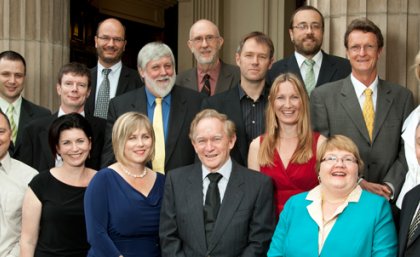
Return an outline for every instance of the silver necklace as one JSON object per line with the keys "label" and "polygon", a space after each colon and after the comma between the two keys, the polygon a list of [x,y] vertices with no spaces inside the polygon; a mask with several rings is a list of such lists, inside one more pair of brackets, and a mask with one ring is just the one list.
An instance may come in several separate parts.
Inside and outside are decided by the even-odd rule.
{"label": "silver necklace", "polygon": [[144,169],[142,173],[137,175],[138,174],[134,174],[130,172],[126,169],[120,164],[119,165],[120,167],[124,172],[125,173],[129,176],[136,178],[144,178],[147,174],[147,169],[145,166]]}

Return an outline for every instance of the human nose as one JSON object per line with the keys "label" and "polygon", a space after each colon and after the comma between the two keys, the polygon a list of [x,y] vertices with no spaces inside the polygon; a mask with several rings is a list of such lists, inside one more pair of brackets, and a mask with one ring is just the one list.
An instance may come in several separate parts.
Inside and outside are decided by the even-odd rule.
{"label": "human nose", "polygon": [[208,140],[205,144],[205,150],[208,151],[212,151],[214,147],[213,146],[212,140]]}

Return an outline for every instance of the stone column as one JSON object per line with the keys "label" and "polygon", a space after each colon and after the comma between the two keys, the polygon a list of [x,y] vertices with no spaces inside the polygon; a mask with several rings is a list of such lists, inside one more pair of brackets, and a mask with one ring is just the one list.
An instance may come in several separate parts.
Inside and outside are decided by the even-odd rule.
{"label": "stone column", "polygon": [[2,26],[0,26],[0,51],[11,50],[18,52],[25,58],[27,69],[25,88],[23,95],[29,100],[53,110],[57,109],[59,102],[55,87],[57,79],[57,74],[61,66],[69,61],[69,33],[70,25],[69,24],[70,0],[0,0],[0,18]]}
{"label": "stone column", "polygon": [[362,17],[366,17],[374,22],[381,30],[384,37],[385,45],[378,66],[379,76],[384,79],[397,83],[410,89],[413,93],[417,102],[420,103],[420,91],[419,84],[415,79],[414,73],[412,67],[415,56],[420,48],[420,27],[418,26],[420,21],[420,1],[416,0],[394,0],[390,1],[384,0],[308,0],[308,4],[312,5],[319,9],[325,17],[325,29],[323,49],[333,54],[345,56],[344,39],[344,35],[347,25],[355,18]]}

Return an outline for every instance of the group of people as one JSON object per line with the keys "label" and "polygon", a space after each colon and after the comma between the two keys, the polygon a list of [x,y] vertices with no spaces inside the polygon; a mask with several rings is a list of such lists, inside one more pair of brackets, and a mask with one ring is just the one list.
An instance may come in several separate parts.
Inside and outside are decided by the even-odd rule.
{"label": "group of people", "polygon": [[[376,66],[385,43],[380,30],[371,20],[362,17],[351,21],[344,36],[347,59],[327,54],[322,49],[324,18],[318,9],[305,5],[294,12],[289,23],[289,34],[296,50],[290,57],[274,62],[274,43],[262,32],[249,32],[240,41],[235,55],[236,66],[225,63],[218,56],[224,41],[216,25],[208,20],[199,20],[192,25],[187,43],[197,62],[198,67],[176,74],[173,51],[162,42],[147,43],[138,53],[136,72],[120,62],[126,42],[124,26],[116,19],[107,19],[99,24],[95,38],[99,65],[91,69],[80,63],[65,64],[59,71],[56,87],[61,105],[55,114],[22,98],[26,67],[25,58],[13,51],[0,52],[0,218],[0,256],[45,257],[54,256],[125,257],[192,256],[419,256],[420,249],[420,108],[414,109],[413,95],[408,89],[379,78]],[[420,78],[420,54],[415,74]]]}

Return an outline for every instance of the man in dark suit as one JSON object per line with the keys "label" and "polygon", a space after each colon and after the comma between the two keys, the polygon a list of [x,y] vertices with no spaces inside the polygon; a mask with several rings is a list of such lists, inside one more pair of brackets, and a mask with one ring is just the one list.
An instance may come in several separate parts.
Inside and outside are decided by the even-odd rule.
{"label": "man in dark suit", "polygon": [[[320,11],[311,6],[303,6],[295,11],[292,15],[289,27],[289,35],[296,51],[290,56],[274,63],[271,69],[268,73],[267,82],[271,85],[279,74],[290,72],[294,73],[304,82],[309,96],[314,87],[315,88],[325,83],[332,82],[344,78],[349,75],[351,71],[351,67],[348,60],[337,56],[330,55],[321,50],[323,40],[324,26],[324,18]],[[305,60],[314,61],[313,68],[313,73],[309,72],[309,67],[305,64]],[[313,75],[312,80],[312,84],[308,83],[311,77],[309,74]]]}
{"label": "man in dark suit", "polygon": [[419,222],[418,214],[420,217],[420,185],[418,185],[412,189],[405,195],[400,215],[399,245],[399,257],[416,257],[420,256],[420,223],[417,223],[417,229],[413,230],[411,236],[410,232],[410,227],[415,226],[414,222]]}
{"label": "man in dark suit", "polygon": [[[110,103],[106,129],[106,136],[104,150],[102,157],[102,167],[108,166],[115,161],[115,159],[112,148],[112,142],[111,137],[113,124],[120,115],[130,111],[136,111],[147,115],[153,124],[156,138],[155,154],[154,163],[152,163],[152,168],[157,171],[162,172],[193,163],[195,156],[193,148],[188,138],[188,129],[193,118],[200,108],[203,96],[198,92],[175,85],[175,60],[172,51],[167,45],[157,42],[146,44],[140,51],[138,57],[138,67],[141,76],[145,82],[145,87],[140,88],[112,99]],[[156,113],[159,118],[154,118]]]}
{"label": "man in dark suit", "polygon": [[12,138],[13,144],[10,145],[9,151],[10,155],[15,158],[17,154],[20,150],[22,145],[22,132],[24,128],[28,123],[41,117],[47,116],[51,114],[50,110],[35,104],[23,98],[21,94],[24,88],[24,85],[26,73],[26,63],[24,58],[19,53],[12,51],[5,51],[0,54],[0,109],[8,116],[12,129]]}
{"label": "man in dark suit", "polygon": [[52,155],[49,145],[48,140],[49,127],[56,118],[63,115],[71,113],[79,113],[85,117],[91,126],[93,131],[92,146],[90,156],[86,161],[86,166],[96,170],[100,169],[100,159],[104,142],[104,128],[106,124],[106,120],[95,117],[84,112],[84,106],[91,89],[90,70],[84,64],[74,63],[70,63],[65,65],[60,69],[56,88],[61,101],[60,107],[58,111],[52,115],[40,118],[28,124],[23,133],[22,144],[24,145],[16,158],[22,161],[39,171],[45,171],[51,168],[62,164],[60,156],[56,157]]}
{"label": "man in dark suit", "polygon": [[[87,114],[106,119],[107,109],[101,111],[96,108],[98,103],[98,97],[104,80],[108,79],[109,83],[108,101],[114,97],[135,89],[140,87],[143,85],[137,71],[129,68],[121,63],[121,58],[127,42],[125,38],[125,28],[118,19],[111,18],[103,21],[99,24],[95,38],[95,46],[97,50],[98,60],[97,66],[91,69],[92,87],[91,93],[88,98],[85,106],[85,110]],[[107,76],[103,72],[108,69],[111,70]]]}
{"label": "man in dark suit", "polygon": [[180,73],[177,77],[176,84],[185,87],[198,91],[207,96],[213,95],[227,90],[234,86],[238,83],[240,77],[238,67],[233,65],[227,64],[219,59],[219,53],[224,41],[220,35],[217,26],[211,21],[202,19],[194,23],[190,30],[189,39],[187,43],[197,62],[197,67]]}
{"label": "man in dark suit", "polygon": [[268,86],[265,81],[266,74],[273,61],[274,47],[270,38],[266,35],[260,32],[251,32],[243,37],[239,44],[236,56],[236,60],[241,72],[241,80],[236,86],[222,93],[203,100],[202,109],[211,108],[225,114],[235,123],[237,138],[235,146],[231,152],[232,158],[240,164],[246,166],[249,146],[253,139],[264,133],[265,109],[267,103],[268,91]]}
{"label": "man in dark suit", "polygon": [[350,137],[358,147],[365,165],[363,176],[359,181],[362,188],[387,198],[393,198],[397,197],[408,169],[404,155],[403,144],[401,137],[402,126],[404,121],[413,109],[413,95],[409,90],[401,86],[379,79],[377,71],[377,63],[383,48],[384,43],[381,31],[374,23],[367,19],[355,19],[349,25],[345,34],[345,43],[346,51],[352,67],[352,74],[344,79],[327,84],[314,90],[311,96],[311,112],[313,128],[327,137],[337,134],[341,134]]}
{"label": "man in dark suit", "polygon": [[231,160],[229,153],[236,141],[235,126],[225,115],[209,108],[199,113],[192,122],[189,135],[200,162],[171,171],[167,176],[161,210],[159,232],[163,257],[174,256],[190,257],[205,256],[232,257],[240,256],[259,257],[266,256],[268,248],[275,225],[273,201],[273,186],[270,178],[262,174],[248,169]]}

